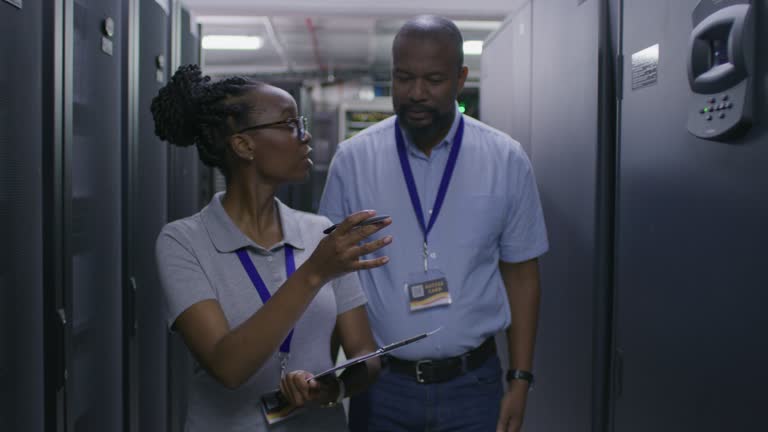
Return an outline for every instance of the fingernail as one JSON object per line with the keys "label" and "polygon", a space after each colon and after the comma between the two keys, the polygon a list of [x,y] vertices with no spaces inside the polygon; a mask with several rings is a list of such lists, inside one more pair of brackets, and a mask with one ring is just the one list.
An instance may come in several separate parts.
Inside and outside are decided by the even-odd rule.
{"label": "fingernail", "polygon": [[392,242],[393,238],[391,235],[384,238],[384,243],[388,244]]}
{"label": "fingernail", "polygon": [[388,263],[389,261],[389,257],[383,257],[382,262],[384,263]]}

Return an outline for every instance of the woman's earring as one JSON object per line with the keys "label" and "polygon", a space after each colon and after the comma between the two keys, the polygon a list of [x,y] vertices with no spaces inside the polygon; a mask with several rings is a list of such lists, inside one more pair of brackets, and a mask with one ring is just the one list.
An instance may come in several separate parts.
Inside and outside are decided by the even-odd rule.
{"label": "woman's earring", "polygon": [[254,156],[251,155],[250,158],[251,162],[252,161],[254,160]]}

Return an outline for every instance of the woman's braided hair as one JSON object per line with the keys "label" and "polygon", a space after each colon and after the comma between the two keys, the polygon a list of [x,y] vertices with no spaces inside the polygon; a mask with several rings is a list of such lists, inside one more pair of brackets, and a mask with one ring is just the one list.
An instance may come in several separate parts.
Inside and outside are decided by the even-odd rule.
{"label": "woman's braided hair", "polygon": [[200,159],[208,166],[218,167],[228,179],[230,175],[230,168],[227,162],[227,151],[225,142],[221,138],[227,130],[227,118],[232,117],[239,123],[240,117],[248,108],[242,104],[225,103],[224,98],[244,95],[255,83],[241,77],[234,77],[224,80],[210,83],[210,77],[202,75],[200,68],[196,65],[180,66],[169,82],[161,89],[150,105],[155,124],[155,134],[161,139],[178,146],[184,147],[196,145]]}

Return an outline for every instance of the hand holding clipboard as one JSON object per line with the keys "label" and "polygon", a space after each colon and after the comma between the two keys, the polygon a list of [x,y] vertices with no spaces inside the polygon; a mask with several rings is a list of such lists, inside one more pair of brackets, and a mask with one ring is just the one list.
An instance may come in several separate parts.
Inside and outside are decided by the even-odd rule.
{"label": "hand holding clipboard", "polygon": [[[299,414],[304,409],[293,406],[282,393],[279,389],[262,395],[262,411],[268,424],[273,424],[282,421]],[[430,332],[424,333],[378,348],[376,351],[354,358],[343,363],[321,372],[306,380],[306,382],[333,374],[337,370],[343,369],[390,352],[425,338],[439,331],[442,327]]]}
{"label": "hand holding clipboard", "polygon": [[374,358],[393,351],[397,349],[432,335],[442,329],[442,326],[430,332],[424,333],[381,347],[375,351],[349,360],[315,375],[306,381],[320,378],[341,369],[344,369],[369,359]]}

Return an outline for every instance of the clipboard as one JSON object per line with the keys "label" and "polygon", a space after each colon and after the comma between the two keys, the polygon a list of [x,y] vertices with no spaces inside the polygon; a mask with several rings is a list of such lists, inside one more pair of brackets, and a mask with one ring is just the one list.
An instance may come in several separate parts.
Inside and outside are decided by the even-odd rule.
{"label": "clipboard", "polygon": [[435,329],[435,330],[417,335],[379,348],[375,351],[349,360],[319,373],[306,381],[320,378],[331,374],[338,370],[344,369],[369,359],[377,357],[395,350],[430,336],[442,329],[442,327]]}

